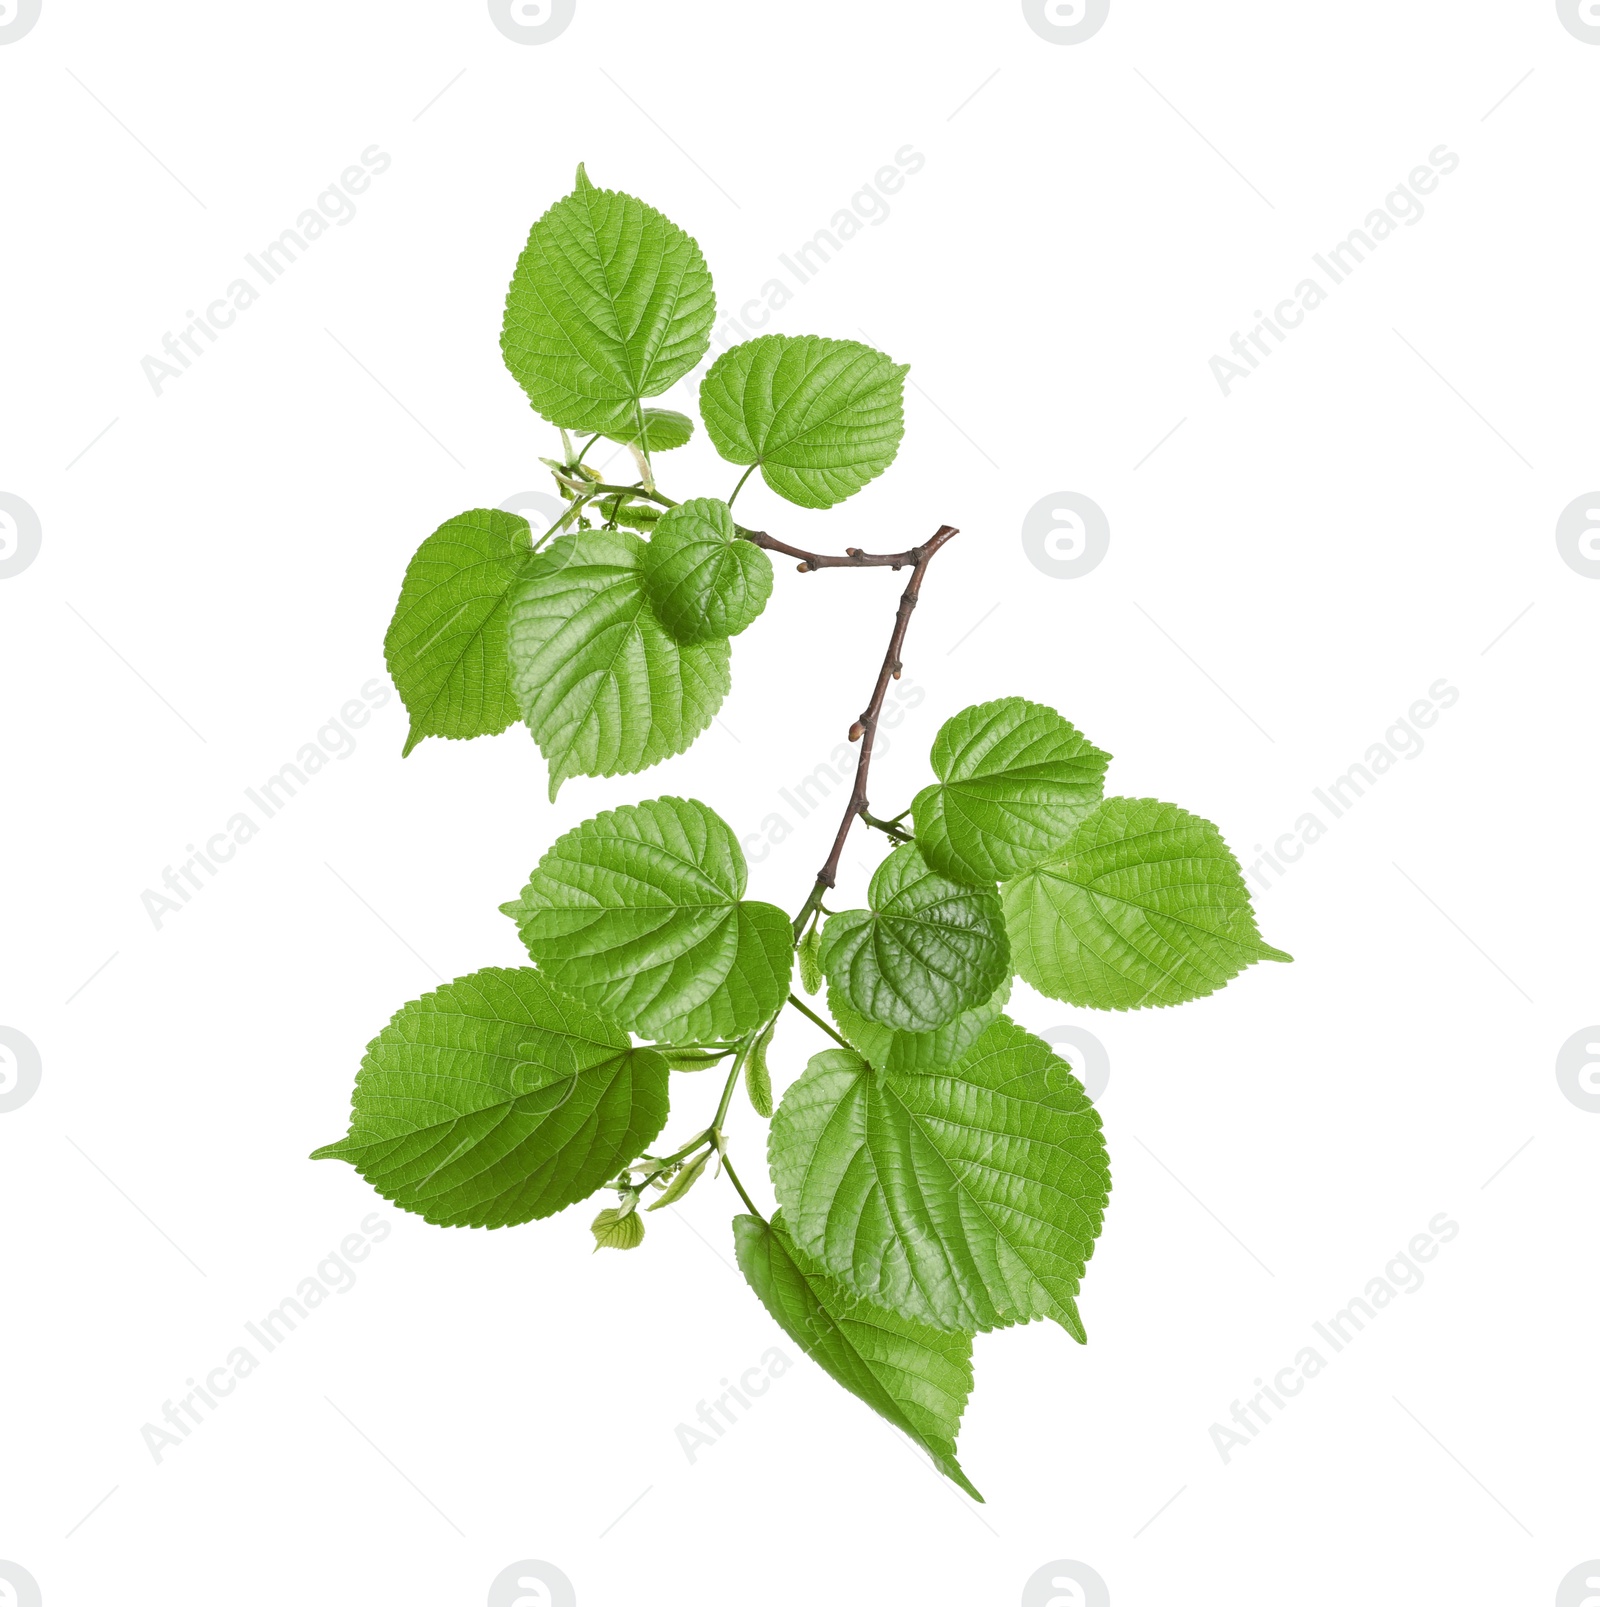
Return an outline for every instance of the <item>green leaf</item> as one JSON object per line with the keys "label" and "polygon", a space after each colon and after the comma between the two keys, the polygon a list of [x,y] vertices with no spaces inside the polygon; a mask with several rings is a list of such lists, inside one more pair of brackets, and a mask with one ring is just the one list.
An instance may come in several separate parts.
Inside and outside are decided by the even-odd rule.
{"label": "green leaf", "polygon": [[1175,806],[1148,799],[1110,798],[1084,820],[1056,859],[1004,885],[1002,895],[1016,969],[1026,982],[1048,996],[1085,1007],[1120,1010],[1173,1005],[1211,994],[1257,960],[1289,961],[1291,957],[1261,940],[1239,866],[1214,825]]}
{"label": "green leaf", "polygon": [[896,1031],[859,1014],[837,988],[829,988],[828,1005],[837,1027],[870,1064],[879,1070],[921,1073],[944,1071],[957,1062],[992,1022],[1000,1016],[1010,996],[1011,980],[1008,976],[986,1002],[961,1014],[933,1031],[914,1033]]}
{"label": "green leaf", "polygon": [[368,1048],[356,1081],[350,1134],[312,1156],[348,1160],[382,1196],[440,1226],[501,1227],[551,1215],[599,1189],[657,1136],[667,1116],[668,1062],[654,1050],[632,1048],[625,1033],[530,969],[489,968],[460,978],[404,1006]]}
{"label": "green leaf", "polygon": [[833,1050],[817,1055],[783,1097],[770,1131],[769,1156],[776,1190],[798,1244],[863,1295],[904,1315],[949,1330],[985,1330],[1042,1317],[1052,1317],[1081,1342],[1086,1338],[1074,1301],[1103,1218],[1111,1182],[1099,1117],[1066,1063],[1004,1015],[991,1023],[953,1068],[921,1074],[877,1071],[852,1052]]}
{"label": "green leaf", "polygon": [[508,594],[528,567],[531,537],[526,519],[497,509],[474,509],[449,520],[426,539],[411,560],[384,643],[386,664],[411,718],[404,756],[428,735],[462,739],[502,732],[519,717],[511,689],[506,646]]}
{"label": "green leaf", "polygon": [[727,1057],[727,1052],[678,1049],[657,1045],[666,1056],[673,1070],[692,1072],[711,1068]]}
{"label": "green leaf", "polygon": [[773,586],[772,564],[765,551],[738,536],[728,504],[714,498],[697,498],[669,510],[657,522],[642,564],[644,590],[659,619],[678,641],[686,643],[736,635],[754,621],[765,607]]}
{"label": "green leaf", "polygon": [[681,1168],[657,1199],[645,1208],[651,1212],[674,1203],[688,1192],[698,1180],[715,1151],[709,1149]]}
{"label": "green leaf", "polygon": [[903,385],[907,367],[858,342],[811,336],[765,335],[732,348],[717,359],[701,383],[700,404],[707,431],[722,458],[737,464],[760,464],[763,478],[771,489],[799,506],[822,509],[835,505],[863,487],[893,463],[903,432]]}
{"label": "green leaf", "polygon": [[972,1387],[971,1335],[944,1333],[867,1302],[834,1279],[793,1243],[780,1211],[769,1225],[750,1214],[734,1218],[736,1254],[741,1269],[766,1310],[797,1345],[836,1381],[911,1438],[931,1456],[936,1467],[977,1501],[984,1500],[961,1469],[955,1455],[958,1426]]}
{"label": "green leaf", "polygon": [[914,843],[898,847],[879,867],[869,886],[869,910],[845,911],[830,917],[823,932],[820,960],[828,979],[860,1014],[903,1032],[929,1032],[988,999],[1009,973],[1009,954],[1000,902],[996,893],[956,883],[930,870]]}
{"label": "green leaf", "polygon": [[[653,453],[675,449],[684,445],[692,438],[694,427],[693,421],[689,416],[675,410],[645,407],[642,411],[644,444],[647,451]],[[628,446],[639,442],[641,433],[637,425],[631,421],[624,429],[600,432],[607,438]]]}
{"label": "green leaf", "polygon": [[797,953],[800,978],[805,992],[814,996],[822,986],[822,974],[820,961],[821,934],[819,925],[812,925],[799,942]]}
{"label": "green leaf", "polygon": [[632,1208],[608,1207],[601,1210],[589,1225],[596,1242],[595,1249],[608,1248],[627,1250],[639,1247],[645,1236],[645,1226],[637,1210]]}
{"label": "green leaf", "polygon": [[666,797],[601,813],[559,838],[539,863],[518,901],[505,905],[529,951],[553,982],[624,1026],[658,1038],[691,1042],[735,1036],[753,1030],[775,1013],[787,992],[792,965],[792,929],[784,912],[769,904],[743,901],[747,865],[734,833],[712,810],[697,801]]}
{"label": "green leaf", "polygon": [[560,537],[536,557],[512,601],[507,628],[512,687],[524,717],[549,764],[551,800],[564,780],[576,775],[606,776],[636,772],[686,749],[709,724],[730,687],[729,644],[725,638],[680,645],[661,624],[645,598],[640,571],[647,544],[627,531],[589,531]]}
{"label": "green leaf", "polygon": [[556,426],[632,438],[639,426],[636,410],[643,398],[659,395],[696,366],[708,348],[715,307],[711,278],[697,243],[657,211],[632,196],[593,187],[580,166],[574,193],[557,202],[534,224],[515,268],[506,303],[501,344],[505,362],[539,413]]}
{"label": "green leaf", "polygon": [[1109,755],[1096,748],[1056,711],[1014,696],[967,708],[945,723],[935,739],[930,760],[940,782],[919,792],[913,803],[917,842],[931,867],[957,880],[985,885],[1011,878],[1042,863],[1063,847],[1077,825],[1100,800]]}
{"label": "green leaf", "polygon": [[772,1086],[766,1055],[776,1028],[776,1017],[753,1046],[744,1068],[746,1090],[752,1106],[758,1115],[769,1119],[773,1112]]}

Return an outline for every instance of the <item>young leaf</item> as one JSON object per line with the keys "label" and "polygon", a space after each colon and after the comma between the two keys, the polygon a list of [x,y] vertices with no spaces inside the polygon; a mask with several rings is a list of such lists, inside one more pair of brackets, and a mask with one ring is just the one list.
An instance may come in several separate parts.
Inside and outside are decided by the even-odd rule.
{"label": "young leaf", "polygon": [[903,433],[903,385],[907,367],[862,343],[811,336],[766,335],[731,348],[716,360],[702,382],[699,402],[708,433],[722,458],[737,464],[759,464],[768,487],[802,507],[827,509],[862,488],[892,463]]}
{"label": "young leaf", "polygon": [[593,187],[580,165],[574,190],[536,221],[516,265],[506,302],[501,347],[507,365],[539,413],[556,426],[617,436],[636,434],[641,399],[661,394],[696,366],[708,348],[715,307],[711,278],[697,243],[660,213],[632,196]]}
{"label": "young leaf", "polygon": [[828,1006],[840,1031],[873,1067],[882,1071],[921,1073],[942,1071],[955,1064],[1004,1009],[1011,991],[1011,980],[1008,976],[987,1001],[929,1032],[912,1033],[896,1031],[859,1014],[839,990],[829,987]]}
{"label": "young leaf", "polygon": [[348,1160],[382,1196],[440,1226],[501,1227],[551,1215],[599,1189],[658,1135],[667,1117],[668,1062],[654,1050],[632,1048],[625,1033],[530,969],[490,968],[462,977],[404,1006],[369,1046],[356,1082],[350,1133],[312,1156]]}
{"label": "young leaf", "polygon": [[821,934],[819,925],[812,925],[799,942],[797,951],[799,973],[803,988],[808,995],[816,995],[822,984],[822,973],[820,963]]}
{"label": "young leaf", "polygon": [[698,801],[666,797],[601,813],[559,838],[539,863],[517,901],[505,905],[530,953],[556,984],[628,1028],[666,1040],[704,1041],[748,1033],[774,1013],[787,992],[792,965],[792,930],[784,912],[769,904],[743,901],[747,867],[735,834],[719,816]]}
{"label": "young leaf", "polygon": [[715,498],[697,498],[669,510],[657,522],[642,563],[644,590],[659,619],[679,642],[690,643],[714,637],[730,637],[743,631],[764,610],[773,586],[772,564],[764,550],[737,536],[729,505]]}
{"label": "young leaf", "polygon": [[782,1100],[770,1130],[769,1155],[775,1187],[797,1243],[864,1296],[904,1315],[949,1330],[986,1330],[1039,1317],[1052,1317],[1081,1342],[1086,1338],[1074,1301],[1103,1218],[1111,1183],[1099,1117],[1067,1065],[1042,1042],[1002,1015],[988,1027],[956,1065],[923,1074],[876,1071],[851,1052],[834,1050],[817,1055]]}
{"label": "young leaf", "polygon": [[1175,806],[1148,799],[1110,798],[1085,819],[1056,858],[1004,886],[1003,899],[1017,973],[1043,994],[1081,1006],[1119,1010],[1173,1005],[1211,994],[1257,960],[1289,961],[1291,957],[1261,940],[1239,866],[1214,825]]}
{"label": "young leaf", "polygon": [[645,1209],[654,1211],[674,1203],[681,1198],[692,1188],[703,1172],[715,1150],[709,1149],[680,1169],[659,1197]]}
{"label": "young leaf", "polygon": [[945,723],[935,739],[930,760],[940,782],[918,793],[913,803],[917,842],[931,867],[957,880],[983,885],[1010,878],[1043,862],[1064,846],[1077,824],[1100,801],[1108,758],[1054,710],[1014,697],[969,707]]}
{"label": "young leaf", "polygon": [[608,1248],[626,1250],[638,1247],[645,1237],[645,1225],[636,1209],[623,1210],[619,1207],[607,1207],[600,1211],[590,1225],[595,1241],[595,1249]]}
{"label": "young leaf", "polygon": [[[643,442],[647,451],[653,453],[671,450],[683,446],[692,438],[694,425],[690,417],[676,410],[656,408],[643,408],[642,415],[644,425]],[[600,432],[607,438],[625,445],[639,443],[641,431],[631,420],[624,429]]]}
{"label": "young leaf", "polygon": [[576,775],[605,776],[635,772],[685,750],[708,725],[730,688],[729,645],[725,638],[680,645],[660,622],[646,600],[639,573],[647,544],[627,531],[592,531],[563,536],[535,558],[511,603],[507,630],[512,687],[524,717],[548,762],[550,798],[554,799],[563,780]]}
{"label": "young leaf", "polygon": [[844,911],[827,919],[819,958],[827,978],[859,1013],[872,1020],[904,1032],[929,1032],[985,1001],[1009,974],[1009,954],[999,897],[992,891],[959,884],[930,870],[914,843],[898,847],[880,866],[869,883],[869,910]]}
{"label": "young leaf", "polygon": [[665,1055],[672,1069],[687,1072],[699,1071],[713,1067],[726,1057],[727,1051],[720,1052],[695,1050],[681,1050],[658,1046]]}
{"label": "young leaf", "polygon": [[509,594],[530,563],[530,528],[524,518],[496,509],[474,509],[449,520],[425,540],[409,563],[384,645],[386,664],[411,718],[403,756],[429,735],[461,739],[502,732],[519,717],[506,658],[507,605]]}
{"label": "young leaf", "polygon": [[758,1115],[769,1119],[773,1112],[772,1086],[767,1060],[767,1053],[777,1023],[775,1019],[755,1043],[745,1063],[745,1087],[752,1106]]}
{"label": "young leaf", "polygon": [[741,1270],[762,1304],[792,1340],[836,1381],[909,1436],[931,1456],[936,1467],[977,1501],[984,1500],[955,1460],[957,1430],[972,1386],[971,1335],[943,1332],[867,1302],[835,1280],[793,1243],[780,1211],[768,1225],[755,1216],[741,1215],[734,1219],[736,1254]]}

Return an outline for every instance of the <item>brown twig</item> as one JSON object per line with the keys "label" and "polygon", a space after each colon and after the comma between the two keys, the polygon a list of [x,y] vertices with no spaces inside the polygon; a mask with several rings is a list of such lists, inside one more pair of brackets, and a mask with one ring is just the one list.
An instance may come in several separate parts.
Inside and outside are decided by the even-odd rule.
{"label": "brown twig", "polygon": [[782,553],[800,560],[798,571],[804,573],[829,568],[887,567],[896,569],[917,563],[919,553],[933,550],[942,537],[947,539],[943,530],[925,546],[891,554],[871,554],[856,548],[847,548],[843,555],[817,554],[792,546],[761,531],[749,530],[739,527],[739,535],[765,550]]}
{"label": "brown twig", "polygon": [[[834,886],[844,845],[854,820],[867,809],[868,799],[866,787],[878,721],[890,680],[900,677],[901,655],[911,615],[918,601],[922,580],[930,560],[958,530],[943,525],[927,542],[904,553],[892,555],[869,555],[850,548],[853,557],[837,558],[805,554],[765,536],[757,544],[804,558],[803,568],[873,565],[897,568],[910,564],[912,573],[899,602],[888,648],[868,706],[850,729],[850,741],[861,740],[862,746],[852,791],[828,860],[819,873],[810,895],[794,922],[794,930],[797,940],[828,889]],[[761,533],[750,533],[751,540]]]}

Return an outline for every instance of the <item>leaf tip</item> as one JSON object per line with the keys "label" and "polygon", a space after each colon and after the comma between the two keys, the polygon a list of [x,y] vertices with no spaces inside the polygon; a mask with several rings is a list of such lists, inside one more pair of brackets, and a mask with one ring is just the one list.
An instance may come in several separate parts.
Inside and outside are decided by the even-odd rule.
{"label": "leaf tip", "polygon": [[594,187],[588,177],[584,163],[580,162],[577,167],[574,188],[577,193],[591,191]]}

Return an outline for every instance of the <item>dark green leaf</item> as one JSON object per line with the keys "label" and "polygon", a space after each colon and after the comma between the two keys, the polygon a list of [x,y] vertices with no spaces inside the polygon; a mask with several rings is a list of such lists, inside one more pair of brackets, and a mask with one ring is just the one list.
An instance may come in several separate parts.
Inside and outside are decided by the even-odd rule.
{"label": "dark green leaf", "polygon": [[913,843],[897,848],[880,866],[869,885],[869,910],[844,911],[829,918],[823,933],[820,959],[824,973],[861,1015],[902,1032],[929,1032],[988,999],[1009,973],[1009,953],[998,894],[954,882],[930,869]]}

